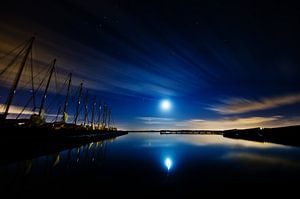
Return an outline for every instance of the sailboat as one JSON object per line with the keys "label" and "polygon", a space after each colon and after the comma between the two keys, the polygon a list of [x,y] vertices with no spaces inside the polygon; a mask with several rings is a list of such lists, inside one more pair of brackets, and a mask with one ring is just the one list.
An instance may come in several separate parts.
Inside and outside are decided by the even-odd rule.
{"label": "sailboat", "polygon": [[[79,94],[77,98],[77,103],[75,119],[74,123],[67,123],[68,119],[68,114],[67,112],[70,95],[70,91],[72,80],[72,73],[69,73],[67,91],[63,107],[63,114],[60,121],[52,122],[46,122],[44,107],[53,73],[55,69],[56,59],[52,61],[51,67],[38,112],[31,115],[30,118],[24,119],[8,119],[9,111],[11,106],[24,69],[32,50],[32,48],[35,38],[31,37],[22,49],[17,55],[17,57],[24,54],[18,71],[9,92],[5,105],[5,110],[0,116],[0,129],[2,134],[0,136],[7,136],[5,138],[25,140],[26,141],[36,139],[44,142],[81,141],[79,140],[89,141],[120,136],[128,133],[125,131],[119,131],[110,125],[111,109],[108,109],[107,105],[103,105],[102,124],[100,124],[101,112],[101,106],[99,106],[98,119],[98,124],[95,124],[95,116],[96,96],[94,96],[92,111],[92,120],[89,126],[87,119],[88,113],[87,109],[88,97],[88,93],[86,94],[86,98],[84,106],[85,111],[83,124],[78,124],[80,102],[82,97],[83,83],[80,84]],[[32,98],[34,98],[37,91],[33,89],[32,94]],[[0,76],[3,72],[1,70]],[[5,71],[9,66],[4,69]],[[57,118],[59,113],[58,111]],[[16,58],[12,60],[18,59]]]}

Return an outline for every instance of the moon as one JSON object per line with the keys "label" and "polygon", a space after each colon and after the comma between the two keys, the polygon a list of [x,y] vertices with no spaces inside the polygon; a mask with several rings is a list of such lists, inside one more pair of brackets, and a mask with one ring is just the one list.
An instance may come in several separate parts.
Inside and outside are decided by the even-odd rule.
{"label": "moon", "polygon": [[170,110],[172,106],[170,101],[166,99],[164,100],[162,100],[160,104],[161,109],[165,111],[166,111]]}

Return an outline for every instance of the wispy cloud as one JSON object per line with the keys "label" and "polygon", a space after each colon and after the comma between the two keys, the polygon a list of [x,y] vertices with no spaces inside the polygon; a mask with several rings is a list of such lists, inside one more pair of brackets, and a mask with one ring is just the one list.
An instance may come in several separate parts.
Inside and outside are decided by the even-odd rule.
{"label": "wispy cloud", "polygon": [[[181,129],[200,130],[198,129],[205,130],[217,130],[238,129],[242,129],[259,127],[270,128],[283,126],[296,125],[300,125],[300,117],[294,117],[288,118],[281,116],[259,117],[244,117],[243,118],[229,117],[224,118],[207,120],[199,118],[195,119],[185,120],[177,120],[173,118],[148,117],[136,117],[142,124],[142,129],[154,129],[158,130],[163,129]],[[133,128],[135,129],[140,126],[137,125]]]}
{"label": "wispy cloud", "polygon": [[[73,72],[72,85],[78,86],[81,80],[84,80],[84,86],[93,90],[109,92],[115,94],[134,96],[138,96],[141,94],[152,96],[158,95],[178,96],[192,93],[194,89],[197,89],[205,85],[205,80],[199,80],[199,75],[190,71],[189,67],[181,67],[187,64],[181,57],[173,55],[169,55],[169,50],[167,46],[159,45],[155,48],[165,50],[166,56],[157,52],[154,57],[150,57],[142,53],[138,50],[122,41],[116,41],[107,35],[113,44],[115,44],[122,53],[127,55],[125,59],[116,53],[105,52],[102,48],[96,48],[92,45],[87,44],[65,37],[65,36],[34,22],[30,22],[30,26],[36,29],[48,30],[39,34],[34,46],[34,57],[45,62],[39,66],[34,65],[37,73],[48,66],[48,61],[57,58],[57,67],[60,77],[58,80],[62,80],[66,79],[67,72]],[[15,25],[7,24],[1,24],[0,29],[0,40],[3,41],[0,45],[0,56],[6,53],[20,43],[21,41],[16,42],[16,38],[23,38],[32,34],[24,30],[27,28],[22,28],[22,24]],[[30,78],[30,70],[24,72],[20,85],[25,85]],[[16,72],[16,69],[10,73],[9,80],[4,86],[10,85]],[[0,68],[4,68],[4,64],[0,63]],[[129,57],[134,60],[128,61]],[[38,80],[35,84],[39,84]]]}
{"label": "wispy cloud", "polygon": [[167,125],[174,124],[176,122],[175,119],[171,118],[154,117],[137,117],[136,119],[140,120],[141,121],[145,124],[150,125]]}
{"label": "wispy cloud", "polygon": [[195,119],[183,121],[176,124],[177,128],[198,129],[218,130],[235,129],[241,129],[250,128],[261,127],[270,128],[284,126],[295,125],[299,125],[300,123],[300,117],[284,118],[286,117],[280,116],[273,116],[269,117],[255,117],[233,118],[225,118],[214,120],[193,120]]}
{"label": "wispy cloud", "polygon": [[[24,107],[19,106],[11,105],[9,109],[9,114],[18,114],[22,112],[23,108]],[[23,115],[31,115],[36,113],[38,113],[31,110],[33,109],[28,108],[24,109],[22,116]],[[4,113],[5,105],[1,104],[0,105],[0,113]]]}
{"label": "wispy cloud", "polygon": [[290,94],[292,95],[288,95],[270,98],[263,98],[260,100],[251,100],[243,98],[234,98],[224,101],[224,104],[212,106],[207,109],[212,110],[221,114],[235,114],[246,113],[250,112],[263,110],[270,109],[300,102],[300,94]]}
{"label": "wispy cloud", "polygon": [[[11,105],[9,109],[9,115],[8,117],[13,119],[22,112],[22,118],[28,118],[32,115],[34,114],[38,114],[38,111],[33,111],[32,108],[26,108],[24,109],[23,107],[14,105]],[[61,114],[57,115],[58,114],[45,113],[45,116],[48,122],[52,121],[54,118],[59,117],[57,118],[62,118],[62,116]],[[0,104],[0,114],[5,112],[4,111],[6,106],[4,104]],[[70,114],[69,119],[73,119],[73,116],[71,115]]]}

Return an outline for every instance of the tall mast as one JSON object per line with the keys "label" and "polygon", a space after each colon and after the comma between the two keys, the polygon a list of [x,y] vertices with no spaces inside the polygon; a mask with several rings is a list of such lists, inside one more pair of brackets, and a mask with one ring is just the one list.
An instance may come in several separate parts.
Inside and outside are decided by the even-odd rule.
{"label": "tall mast", "polygon": [[55,119],[55,122],[57,122],[59,114],[61,110],[61,106],[60,105]]}
{"label": "tall mast", "polygon": [[68,84],[67,93],[64,106],[63,113],[63,122],[66,122],[67,120],[67,115],[66,111],[68,103],[69,95],[70,88],[71,84],[72,74],[71,72],[69,75],[69,80]]}
{"label": "tall mast", "polygon": [[82,94],[83,84],[82,82],[80,85],[80,88],[78,97],[76,111],[75,120],[75,124],[77,124],[78,117],[79,111],[80,102]]}
{"label": "tall mast", "polygon": [[32,48],[33,43],[35,39],[33,36],[29,41],[28,44],[29,42],[28,49],[27,47],[25,55],[21,63],[21,66],[14,81],[14,83],[9,93],[6,103],[6,108],[4,113],[2,117],[4,118],[2,119],[6,119],[6,118],[8,114],[9,109],[13,100],[16,89],[20,80],[21,75],[25,66],[28,56]]}
{"label": "tall mast", "polygon": [[103,114],[102,121],[103,119],[102,123],[102,127],[103,125],[105,129],[106,126],[107,114],[107,106],[108,105],[104,104]]}
{"label": "tall mast", "polygon": [[41,104],[39,111],[39,116],[41,116],[44,106],[45,100],[46,99],[48,90],[50,83],[51,78],[55,67],[56,59],[54,59],[53,62],[49,77],[48,79],[44,93]]}
{"label": "tall mast", "polygon": [[92,113],[92,119],[91,123],[93,130],[94,128],[94,114],[96,102],[96,96],[94,96],[93,100]]}
{"label": "tall mast", "polygon": [[85,99],[84,114],[84,126],[86,126],[87,122],[87,110],[88,106],[87,108],[88,104],[88,91],[87,91]]}
{"label": "tall mast", "polygon": [[101,110],[101,103],[99,103],[98,112],[97,126],[98,130],[100,128],[100,124]]}
{"label": "tall mast", "polygon": [[111,108],[109,108],[108,111],[108,128],[110,128],[111,116]]}

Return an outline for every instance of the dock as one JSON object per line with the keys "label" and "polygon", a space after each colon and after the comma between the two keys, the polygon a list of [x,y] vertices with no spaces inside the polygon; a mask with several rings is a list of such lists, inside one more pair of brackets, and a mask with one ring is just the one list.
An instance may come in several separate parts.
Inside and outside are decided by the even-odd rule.
{"label": "dock", "polygon": [[219,131],[207,130],[160,130],[160,134],[192,134],[197,135],[195,134],[200,135],[198,134],[203,135],[223,135],[223,131]]}

